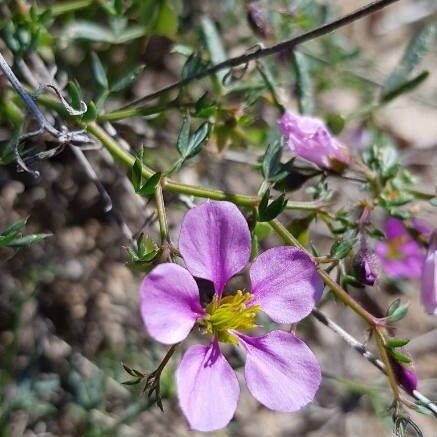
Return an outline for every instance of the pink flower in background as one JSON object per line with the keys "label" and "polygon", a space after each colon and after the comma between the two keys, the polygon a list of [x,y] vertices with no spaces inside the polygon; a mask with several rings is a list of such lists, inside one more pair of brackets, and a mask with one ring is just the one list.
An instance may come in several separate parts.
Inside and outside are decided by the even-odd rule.
{"label": "pink flower in background", "polygon": [[393,278],[420,278],[424,259],[424,253],[419,245],[410,235],[401,220],[392,217],[387,220],[385,229],[386,241],[378,243],[375,248],[375,252],[381,260],[384,269],[387,275]]}
{"label": "pink flower in background", "polygon": [[427,313],[437,315],[437,231],[434,231],[431,237],[428,252],[424,263],[421,280],[421,293],[422,303]]}
{"label": "pink flower in background", "polygon": [[[236,375],[220,349],[219,342],[241,346],[246,358],[244,375],[249,391],[262,404],[275,411],[290,412],[298,410],[313,399],[321,382],[321,371],[317,360],[307,345],[292,333],[276,330],[255,338],[245,334],[256,326],[255,316],[262,310],[276,323],[295,323],[309,314],[322,295],[323,285],[313,262],[303,251],[292,247],[276,247],[261,253],[250,266],[249,273],[251,283],[249,292],[238,290],[235,294],[223,296],[223,291],[227,282],[248,264],[251,248],[250,232],[246,220],[233,203],[210,201],[187,212],[182,224],[179,248],[188,269],[169,263],[159,265],[148,274],[141,285],[141,314],[149,335],[163,344],[175,344],[185,339],[196,323],[211,339],[208,345],[193,345],[186,351],[176,372],[177,392],[181,408],[193,430],[212,431],[226,426],[235,413],[240,391]],[[201,306],[198,287],[193,276],[209,280],[214,284],[214,298],[205,308]]]}
{"label": "pink flower in background", "polygon": [[286,111],[278,122],[279,129],[286,140],[291,151],[302,158],[312,162],[322,168],[337,170],[343,169],[349,162],[350,158],[348,149],[332,136],[325,124],[319,119],[306,116],[302,116]]}
{"label": "pink flower in background", "polygon": [[432,228],[424,221],[416,217],[411,220],[414,230],[425,237],[430,237],[432,233]]}

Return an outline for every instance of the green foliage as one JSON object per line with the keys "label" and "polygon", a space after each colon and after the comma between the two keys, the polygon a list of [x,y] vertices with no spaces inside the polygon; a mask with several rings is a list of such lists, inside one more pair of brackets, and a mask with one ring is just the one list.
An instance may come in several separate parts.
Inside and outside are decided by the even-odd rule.
{"label": "green foliage", "polygon": [[22,231],[26,225],[27,219],[23,219],[25,220],[20,220],[14,223],[5,230],[0,233],[0,247],[4,246],[18,248],[35,244],[52,235],[50,234],[44,234],[46,233],[23,235]]}
{"label": "green foliage", "polygon": [[419,29],[411,39],[400,63],[387,79],[382,90],[381,100],[385,103],[404,93],[414,89],[428,77],[429,73],[425,71],[412,78],[409,77],[413,71],[420,63],[431,46],[435,32],[436,26],[433,24],[426,24]]}
{"label": "green foliage", "polygon": [[313,93],[312,88],[312,82],[308,60],[305,54],[298,51],[293,51],[293,66],[296,79],[296,93],[298,100],[299,111],[301,114],[308,115],[312,114],[314,109]]}
{"label": "green foliage", "polygon": [[266,191],[262,197],[260,204],[258,209],[259,217],[258,216],[260,222],[267,222],[272,220],[278,216],[285,208],[287,204],[287,200],[284,193],[269,203],[270,195],[270,190],[266,190]]}

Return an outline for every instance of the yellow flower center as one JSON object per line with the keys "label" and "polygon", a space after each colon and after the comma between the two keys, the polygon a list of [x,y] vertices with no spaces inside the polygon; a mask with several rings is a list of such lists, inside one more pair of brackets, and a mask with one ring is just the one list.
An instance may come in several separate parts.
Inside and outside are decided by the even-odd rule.
{"label": "yellow flower center", "polygon": [[260,310],[260,305],[252,305],[248,307],[247,303],[251,300],[252,296],[250,293],[239,290],[233,295],[227,296],[220,298],[215,295],[212,301],[207,305],[206,309],[207,315],[201,320],[201,326],[205,328],[207,332],[216,336],[219,341],[234,344],[238,344],[238,338],[229,331],[234,330],[240,332],[245,332],[257,326],[255,320],[257,314]]}
{"label": "yellow flower center", "polygon": [[391,260],[400,260],[404,258],[404,254],[402,252],[402,247],[406,242],[406,237],[404,236],[400,236],[388,241],[388,258]]}

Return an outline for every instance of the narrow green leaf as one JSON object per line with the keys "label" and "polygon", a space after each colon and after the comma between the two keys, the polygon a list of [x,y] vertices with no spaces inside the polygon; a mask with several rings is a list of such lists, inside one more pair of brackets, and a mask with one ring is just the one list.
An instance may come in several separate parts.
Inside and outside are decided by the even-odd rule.
{"label": "narrow green leaf", "polygon": [[123,385],[136,385],[140,383],[142,379],[143,378],[140,377],[130,380],[122,382]]}
{"label": "narrow green leaf", "polygon": [[393,358],[399,363],[404,364],[410,364],[412,361],[413,360],[409,357],[393,349],[388,349],[388,351]]}
{"label": "narrow green leaf", "polygon": [[157,172],[148,179],[138,192],[140,194],[146,196],[152,195],[154,192],[156,187],[159,182],[161,177],[161,173]]}
{"label": "narrow green leaf", "polygon": [[85,122],[90,122],[96,119],[97,115],[97,109],[95,103],[92,101],[90,101],[87,105],[87,111],[82,116],[81,120]]}
{"label": "narrow green leaf", "polygon": [[385,96],[393,94],[394,90],[398,90],[404,83],[409,82],[409,77],[415,67],[417,67],[424,57],[432,43],[436,28],[435,24],[426,24],[414,34],[407,47],[402,59],[399,64],[387,79],[382,91],[383,100],[387,101]]}
{"label": "narrow green leaf", "polygon": [[204,69],[205,66],[203,61],[201,57],[197,54],[196,53],[192,53],[188,58],[184,65],[182,69],[181,75],[181,79],[184,80],[190,78],[194,76]]}
{"label": "narrow green leaf", "polygon": [[191,120],[188,116],[183,119],[179,132],[176,145],[178,151],[181,156],[185,156],[189,145],[190,135]]}
{"label": "narrow green leaf", "polygon": [[399,303],[393,304],[392,305],[389,310],[388,319],[391,322],[397,322],[403,319],[407,314],[409,305],[407,304],[401,304],[399,300]]}
{"label": "narrow green leaf", "polygon": [[284,192],[276,199],[269,203],[268,202],[270,193],[268,189],[264,194],[259,205],[258,211],[259,213],[259,222],[269,222],[275,218],[284,210],[287,203],[287,200]]}
{"label": "narrow green leaf", "polygon": [[141,159],[137,157],[134,163],[130,168],[128,172],[128,176],[132,183],[134,189],[137,193],[141,188],[142,178],[142,164]]}
{"label": "narrow green leaf", "polygon": [[191,137],[187,148],[184,155],[184,159],[189,159],[193,157],[199,153],[203,145],[209,134],[210,126],[209,122],[204,122],[198,127]]}
{"label": "narrow green leaf", "polygon": [[273,180],[275,175],[277,174],[281,167],[280,161],[282,152],[282,146],[280,141],[275,141],[269,144],[264,155],[262,162],[262,170],[264,178],[269,182]]}
{"label": "narrow green leaf", "polygon": [[298,100],[299,113],[306,115],[312,114],[314,109],[314,101],[312,87],[312,83],[308,61],[305,54],[297,51],[293,51],[293,67],[296,79],[296,93]]}
{"label": "narrow green leaf", "polygon": [[391,339],[387,341],[387,347],[390,348],[397,348],[406,346],[409,342],[411,340],[407,339]]}
{"label": "narrow green leaf", "polygon": [[381,99],[382,103],[386,103],[392,100],[402,94],[404,94],[413,90],[423,82],[429,77],[429,71],[423,71],[412,79],[402,83],[397,87],[392,89],[388,92],[383,95]]}
{"label": "narrow green leaf", "polygon": [[101,87],[105,89],[108,89],[108,82],[107,75],[105,69],[98,56],[95,52],[92,52],[91,56],[93,76],[97,84]]}
{"label": "narrow green leaf", "polygon": [[40,234],[34,234],[28,235],[12,240],[8,245],[8,246],[13,247],[18,247],[29,246],[33,244],[37,243],[48,237],[52,236],[52,234],[48,234],[42,233]]}
{"label": "narrow green leaf", "polygon": [[337,259],[342,259],[346,257],[348,255],[352,248],[355,243],[355,239],[351,239],[353,240],[339,240],[334,243],[331,248],[330,253],[331,256]]}
{"label": "narrow green leaf", "polygon": [[144,69],[145,67],[146,66],[142,65],[135,68],[123,76],[113,84],[110,88],[111,92],[115,92],[113,93],[119,92],[125,89],[131,85],[138,77]]}
{"label": "narrow green leaf", "polygon": [[[204,16],[201,22],[202,34],[211,59],[212,63],[216,64],[221,62],[226,59],[226,53],[223,46],[221,38],[217,30],[215,23],[208,17]],[[222,85],[223,79],[229,71],[224,69],[216,73],[216,75]]]}
{"label": "narrow green leaf", "polygon": [[72,108],[77,109],[81,109],[81,104],[82,100],[81,96],[81,92],[79,84],[75,81],[69,81],[68,86],[68,92],[70,99]]}

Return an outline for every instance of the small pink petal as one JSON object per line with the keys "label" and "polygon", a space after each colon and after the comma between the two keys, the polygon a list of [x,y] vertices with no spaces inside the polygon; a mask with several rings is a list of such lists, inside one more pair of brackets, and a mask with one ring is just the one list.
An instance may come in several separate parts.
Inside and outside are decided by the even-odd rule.
{"label": "small pink petal", "polygon": [[225,427],[233,417],[237,406],[240,391],[238,381],[232,368],[220,351],[216,341],[208,346],[198,345],[192,346],[186,351],[176,372],[176,383],[180,406],[192,429],[200,431],[213,431]]}
{"label": "small pink petal", "polygon": [[273,320],[278,323],[293,323],[302,319],[310,313],[320,298],[323,292],[323,284],[315,265],[308,255],[298,248],[290,247],[275,247],[260,254],[250,267],[251,290],[253,297],[253,303],[261,305],[261,309]]}
{"label": "small pink petal", "polygon": [[200,304],[198,287],[194,279],[187,270],[175,264],[165,263],[157,266],[144,278],[140,289],[141,313],[146,329],[153,338],[164,344],[175,344],[186,338],[198,318],[203,315],[204,311]]}
{"label": "small pink petal", "polygon": [[421,298],[425,311],[429,314],[437,315],[437,230],[432,234],[430,245],[423,267],[421,282]]}
{"label": "small pink petal", "polygon": [[305,343],[292,334],[282,331],[273,331],[262,337],[253,337],[238,335],[247,352],[245,368],[245,378],[249,390],[258,401],[270,409],[282,412],[292,412],[298,410],[313,400],[321,382],[321,370],[317,359]]}
{"label": "small pink petal", "polygon": [[215,287],[215,291],[218,295],[222,294],[224,286],[229,279],[245,267],[249,259],[251,247],[250,232],[246,220],[235,205],[225,201],[209,201],[190,210],[185,216],[182,225],[179,242],[179,248],[189,271],[195,276],[212,281]]}

